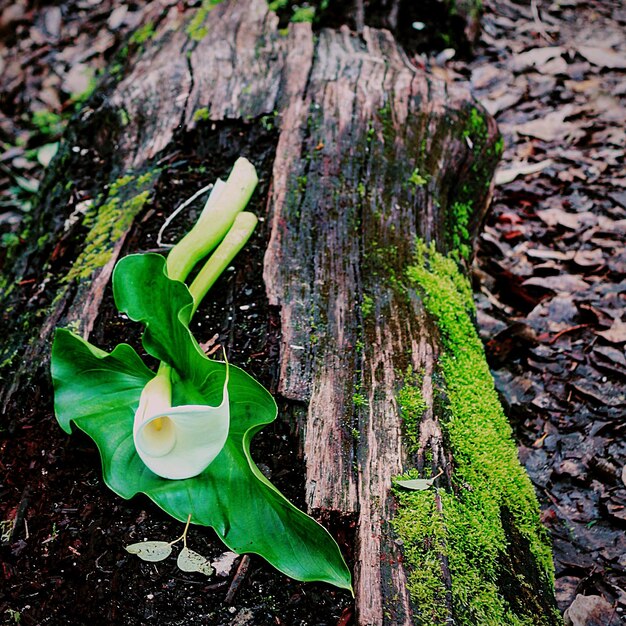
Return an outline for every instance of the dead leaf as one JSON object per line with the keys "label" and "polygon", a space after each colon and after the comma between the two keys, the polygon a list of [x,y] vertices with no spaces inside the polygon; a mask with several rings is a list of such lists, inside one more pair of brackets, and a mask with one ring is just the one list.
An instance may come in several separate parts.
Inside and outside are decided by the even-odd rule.
{"label": "dead leaf", "polygon": [[606,48],[593,46],[580,46],[576,49],[578,53],[591,63],[598,66],[613,69],[622,69],[626,68],[626,55],[616,52],[610,48]]}
{"label": "dead leaf", "polygon": [[37,150],[37,159],[43,167],[47,167],[52,159],[56,155],[59,146],[59,142],[55,142],[53,143],[49,143],[42,146]]}
{"label": "dead leaf", "polygon": [[623,352],[615,348],[607,346],[594,346],[593,354],[599,354],[601,358],[606,360],[612,362],[613,366],[620,366],[626,369],[626,357]]}
{"label": "dead leaf", "polygon": [[485,108],[491,115],[495,116],[499,113],[517,104],[524,96],[524,91],[519,90],[517,91],[508,91],[495,98],[483,99],[481,102]]}
{"label": "dead leaf", "polygon": [[108,18],[107,22],[107,26],[112,30],[116,30],[120,28],[123,24],[127,15],[128,11],[128,6],[125,4],[119,4],[111,13]]}
{"label": "dead leaf", "polygon": [[565,51],[564,47],[558,46],[534,48],[515,56],[511,64],[513,71],[520,72],[531,67],[536,67],[540,69],[549,61],[562,55]]}
{"label": "dead leaf", "polygon": [[604,331],[596,331],[596,334],[602,337],[608,341],[612,343],[618,344],[626,342],[626,323],[625,323],[618,319],[616,319],[608,330]]}
{"label": "dead leaf", "polygon": [[210,577],[215,572],[206,558],[200,554],[186,547],[184,547],[179,554],[177,560],[177,565],[182,571],[189,572],[198,572]]}
{"label": "dead leaf", "polygon": [[521,162],[511,167],[504,169],[500,169],[496,172],[495,179],[495,186],[509,183],[516,179],[519,176],[524,176],[537,173],[542,171],[553,164],[553,159],[546,159],[537,163]]}
{"label": "dead leaf", "polygon": [[394,484],[403,488],[411,490],[420,491],[428,489],[432,486],[437,478],[443,474],[443,470],[441,468],[436,475],[429,479],[418,479],[398,480],[394,480]]}
{"label": "dead leaf", "polygon": [[602,250],[598,248],[591,250],[577,250],[572,262],[582,268],[596,267],[604,264],[604,258]]}
{"label": "dead leaf", "polygon": [[604,385],[603,389],[601,385],[588,381],[581,381],[571,386],[584,396],[593,400],[603,406],[616,407],[624,405],[626,401],[626,397],[611,385]]}
{"label": "dead leaf", "polygon": [[43,17],[44,27],[48,34],[49,35],[54,38],[58,38],[61,32],[62,16],[61,7],[56,6],[46,8]]}
{"label": "dead leaf", "polygon": [[577,252],[572,251],[568,252],[561,252],[557,250],[543,249],[535,249],[531,248],[526,251],[527,256],[531,258],[555,260],[564,261],[572,260]]}
{"label": "dead leaf", "polygon": [[573,602],[565,612],[564,619],[566,626],[609,626],[618,624],[618,619],[613,606],[600,596],[585,596],[578,594]]}
{"label": "dead leaf", "polygon": [[77,96],[86,92],[91,85],[94,75],[94,69],[85,64],[76,63],[65,76],[63,82],[63,90],[68,94],[72,96]]}
{"label": "dead leaf", "polygon": [[589,284],[577,276],[569,275],[559,275],[540,277],[541,276],[533,277],[523,281],[522,285],[527,286],[534,286],[550,290],[559,293],[571,293],[584,291],[589,288]]}
{"label": "dead leaf", "polygon": [[471,80],[474,89],[480,90],[507,80],[511,77],[510,73],[492,64],[483,64],[472,71]]}
{"label": "dead leaf", "polygon": [[601,82],[598,78],[592,78],[584,80],[565,80],[565,87],[576,93],[584,93],[588,94],[592,92],[596,91],[600,88]]}
{"label": "dead leaf", "polygon": [[616,518],[622,522],[626,522],[626,507],[622,504],[610,502],[606,504],[608,514],[612,517]]}
{"label": "dead leaf", "polygon": [[237,553],[230,551],[224,553],[214,561],[212,563],[216,575],[220,577],[225,577],[229,576],[235,561],[239,556]]}
{"label": "dead leaf", "polygon": [[561,476],[564,475],[576,480],[584,480],[586,477],[586,469],[583,463],[577,459],[564,459],[556,469],[556,473]]}
{"label": "dead leaf", "polygon": [[578,230],[583,226],[591,226],[597,223],[597,218],[592,212],[588,211],[577,213],[570,213],[558,208],[549,208],[551,209],[540,210],[536,211],[536,215],[549,226],[554,226],[558,225],[573,230]]}
{"label": "dead leaf", "polygon": [[163,560],[171,554],[172,548],[170,543],[162,541],[146,541],[132,544],[125,547],[126,551],[137,556],[145,561],[156,562]]}
{"label": "dead leaf", "polygon": [[526,316],[526,321],[535,331],[540,332],[557,333],[571,327],[576,324],[579,313],[574,301],[574,298],[570,295],[558,295],[553,298],[541,302]]}
{"label": "dead leaf", "polygon": [[572,141],[584,136],[584,131],[574,124],[570,122],[565,122],[565,118],[569,117],[575,113],[574,107],[570,105],[566,105],[559,110],[553,111],[536,119],[512,127],[518,134],[533,137],[548,142],[562,139]]}

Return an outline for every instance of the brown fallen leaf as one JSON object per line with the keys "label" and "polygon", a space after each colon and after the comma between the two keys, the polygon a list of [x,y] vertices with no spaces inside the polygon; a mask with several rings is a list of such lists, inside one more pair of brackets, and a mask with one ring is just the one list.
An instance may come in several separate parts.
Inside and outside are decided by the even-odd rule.
{"label": "brown fallen leaf", "polygon": [[580,46],[576,49],[578,53],[591,63],[598,66],[613,69],[622,69],[626,68],[626,55],[616,52],[610,48],[606,48],[593,46]]}
{"label": "brown fallen leaf", "polygon": [[592,78],[584,80],[565,80],[565,87],[577,93],[584,93],[588,94],[596,91],[600,88],[601,84],[600,79],[596,78]]}
{"label": "brown fallen leaf", "polygon": [[563,252],[557,250],[545,249],[535,249],[531,248],[526,251],[527,256],[531,258],[555,260],[566,261],[573,259],[576,253],[575,251]]}
{"label": "brown fallen leaf", "polygon": [[626,369],[626,357],[623,352],[615,348],[607,346],[594,346],[593,353],[601,356],[600,358],[611,362],[613,366],[621,367]]}
{"label": "brown fallen leaf", "polygon": [[608,514],[612,517],[616,518],[622,522],[626,522],[626,506],[618,503],[610,502],[606,505]]}
{"label": "brown fallen leaf", "polygon": [[519,102],[524,97],[524,91],[519,90],[515,91],[507,92],[495,98],[484,99],[481,101],[486,110],[493,116],[495,116],[499,113],[510,108]]}
{"label": "brown fallen leaf", "polygon": [[76,63],[63,78],[63,90],[68,94],[74,96],[84,93],[90,86],[94,76],[94,70],[86,64],[80,63]]}
{"label": "brown fallen leaf", "polygon": [[548,62],[562,55],[566,50],[560,46],[552,46],[550,47],[534,48],[515,56],[512,62],[511,66],[514,71],[519,72],[531,67],[535,67],[541,69]]}
{"label": "brown fallen leaf", "polygon": [[613,606],[600,596],[585,596],[578,594],[573,602],[565,612],[564,619],[566,626],[615,626],[619,623]]}
{"label": "brown fallen leaf", "polygon": [[603,406],[616,407],[624,405],[626,398],[623,393],[609,385],[601,385],[586,381],[581,381],[575,384],[571,384],[573,388],[585,397],[593,400]]}
{"label": "brown fallen leaf", "polygon": [[495,186],[509,183],[516,179],[519,176],[524,176],[540,172],[554,164],[552,159],[546,159],[540,162],[534,163],[520,162],[508,168],[497,170],[495,177]]}
{"label": "brown fallen leaf", "polygon": [[626,323],[625,323],[618,319],[616,319],[608,330],[604,331],[596,331],[596,334],[602,337],[611,343],[619,344],[626,342]]}
{"label": "brown fallen leaf", "polygon": [[584,291],[589,288],[589,284],[577,276],[567,275],[541,276],[532,277],[522,282],[522,286],[534,286],[554,291],[560,293],[571,293]]}
{"label": "brown fallen leaf", "polygon": [[572,142],[584,135],[584,131],[575,124],[564,120],[575,113],[574,107],[567,105],[558,110],[549,113],[538,118],[518,125],[514,125],[513,128],[518,134],[533,137],[548,142],[560,139],[567,140]]}
{"label": "brown fallen leaf", "polygon": [[591,250],[578,250],[573,259],[573,263],[582,268],[596,267],[604,264],[604,258],[602,250],[598,248]]}
{"label": "brown fallen leaf", "polygon": [[592,212],[587,211],[576,213],[571,213],[557,207],[548,209],[536,211],[536,215],[545,223],[549,226],[554,226],[558,225],[573,230],[577,230],[584,226],[588,226],[595,225],[599,219]]}

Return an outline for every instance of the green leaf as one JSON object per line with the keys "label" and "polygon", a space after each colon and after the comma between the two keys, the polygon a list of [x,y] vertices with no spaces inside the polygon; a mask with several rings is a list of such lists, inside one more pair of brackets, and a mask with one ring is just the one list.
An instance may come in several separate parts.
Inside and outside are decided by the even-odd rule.
{"label": "green leaf", "polygon": [[[111,489],[126,499],[143,492],[174,518],[183,522],[192,514],[192,523],[212,527],[228,547],[236,553],[257,553],[279,570],[297,580],[326,582],[351,590],[351,575],[336,544],[324,527],[292,505],[263,475],[252,460],[250,446],[253,435],[276,418],[277,408],[272,396],[255,380],[238,367],[230,366],[228,388],[230,403],[230,430],[225,446],[212,463],[197,477],[181,480],[167,480],[152,473],[137,455],[133,439],[134,416],[143,387],[153,376],[130,346],[121,344],[110,355],[67,331],[59,330],[56,335],[52,355],[52,372],[55,391],[55,411],[60,424],[68,432],[72,421],[96,442],[101,454],[104,480]],[[142,341],[147,352],[172,366],[172,405],[203,404],[215,406],[221,401],[226,364],[206,358],[189,330],[188,323],[192,299],[184,284],[169,279],[165,272],[165,260],[158,254],[128,256],[119,263],[114,273],[114,293],[118,306],[134,319],[143,321],[147,327]]]}
{"label": "green leaf", "polygon": [[[113,275],[113,286],[115,301],[119,310],[127,314],[132,320],[144,323],[146,327],[142,342],[147,352],[158,359],[171,365],[180,375],[205,392],[205,382],[198,374],[198,366],[207,359],[190,331],[188,326],[193,306],[193,299],[185,283],[167,278],[166,264],[163,256],[151,253],[126,256],[117,263]],[[221,385],[223,381],[223,365],[214,367],[216,385],[214,391],[221,397]],[[218,395],[214,397],[219,405]]]}
{"label": "green leaf", "polygon": [[167,558],[172,553],[172,546],[169,542],[159,541],[146,541],[129,545],[125,547],[126,551],[137,556],[145,561],[154,562],[158,562]]}
{"label": "green leaf", "polygon": [[[67,434],[71,432],[71,422],[83,418],[105,415],[107,420],[112,422],[125,421],[132,423],[143,387],[154,375],[143,363],[132,347],[126,344],[120,344],[109,354],[89,343],[65,329],[57,329],[52,350],[51,367],[55,390],[55,411],[59,424]],[[130,435],[132,441],[132,428]]]}

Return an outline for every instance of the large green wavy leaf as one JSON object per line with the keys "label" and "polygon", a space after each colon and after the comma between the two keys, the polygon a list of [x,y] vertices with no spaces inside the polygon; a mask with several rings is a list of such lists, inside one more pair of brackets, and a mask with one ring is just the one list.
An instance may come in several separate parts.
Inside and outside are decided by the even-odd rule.
{"label": "large green wavy leaf", "polygon": [[[133,439],[133,420],[143,388],[153,375],[130,346],[121,343],[110,355],[66,330],[57,330],[52,353],[52,372],[55,391],[55,410],[59,423],[69,433],[72,421],[94,440],[101,454],[104,480],[113,491],[125,499],[142,492],[175,518],[184,522],[191,513],[193,523],[212,527],[229,548],[239,553],[257,553],[285,574],[302,581],[324,581],[351,590],[351,576],[337,545],[325,529],[290,503],[259,471],[250,454],[250,443],[255,433],[276,418],[277,410],[273,398],[257,381],[237,367],[230,365],[228,388],[230,400],[230,429],[226,444],[214,461],[197,477],[181,480],[168,480],[155,475],[143,463],[136,452]],[[173,405],[194,404],[214,405],[221,401],[226,365],[205,357],[188,328],[191,295],[184,284],[167,278],[163,256],[151,254],[128,256],[120,262],[114,273],[114,291],[118,307],[147,326],[143,339],[145,350],[173,367]]]}

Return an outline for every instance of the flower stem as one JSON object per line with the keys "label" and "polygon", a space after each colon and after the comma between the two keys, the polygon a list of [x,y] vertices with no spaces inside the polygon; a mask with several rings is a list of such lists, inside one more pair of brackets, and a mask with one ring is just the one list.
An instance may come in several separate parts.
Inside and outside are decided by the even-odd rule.
{"label": "flower stem", "polygon": [[191,316],[195,313],[202,299],[208,291],[249,239],[258,221],[254,214],[247,212],[242,212],[237,215],[231,228],[217,248],[200,271],[190,286],[189,290],[194,300]]}
{"label": "flower stem", "polygon": [[217,188],[210,198],[197,223],[170,252],[167,258],[167,267],[168,275],[171,279],[184,281],[195,265],[218,245],[230,229],[236,217],[246,206],[256,186],[258,180],[254,166],[247,159],[240,157],[236,162],[225,184]]}
{"label": "flower stem", "polygon": [[180,541],[183,540],[184,544],[183,542],[184,547],[187,547],[187,543],[186,538],[189,526],[191,521],[192,515],[193,514],[189,513],[182,535],[180,536],[176,539],[170,542],[169,541],[169,545],[174,545]]}

